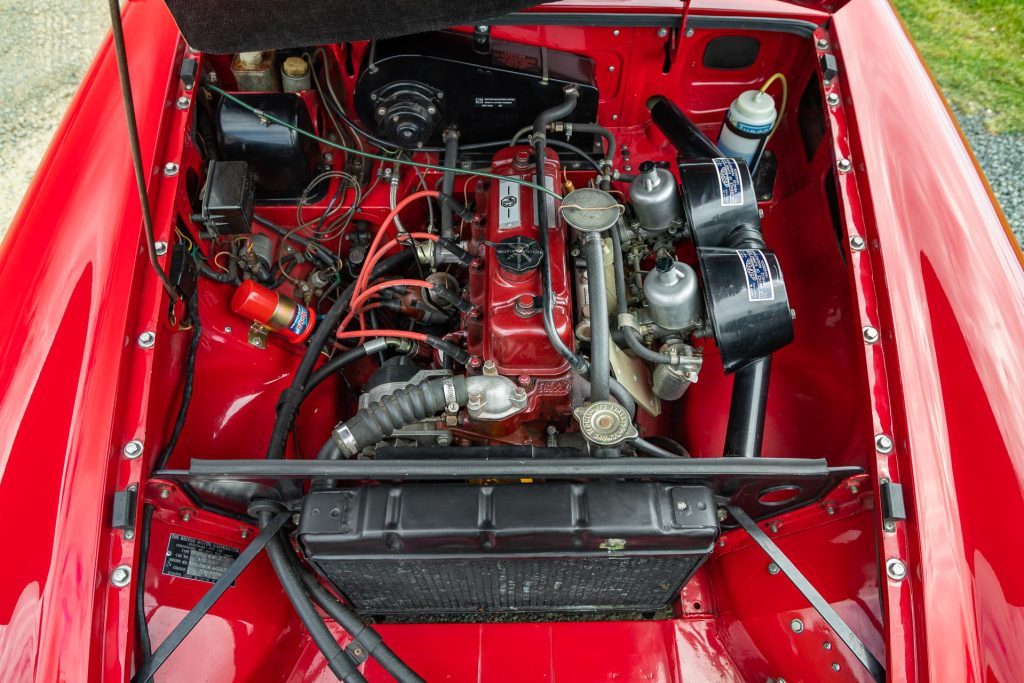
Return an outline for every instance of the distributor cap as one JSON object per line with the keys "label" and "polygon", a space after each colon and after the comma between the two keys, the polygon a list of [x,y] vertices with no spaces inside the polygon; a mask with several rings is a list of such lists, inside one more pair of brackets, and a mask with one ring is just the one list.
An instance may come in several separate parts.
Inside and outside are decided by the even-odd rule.
{"label": "distributor cap", "polygon": [[532,271],[540,265],[543,255],[539,242],[534,239],[520,235],[504,239],[493,246],[500,266],[503,270],[516,274],[522,274]]}

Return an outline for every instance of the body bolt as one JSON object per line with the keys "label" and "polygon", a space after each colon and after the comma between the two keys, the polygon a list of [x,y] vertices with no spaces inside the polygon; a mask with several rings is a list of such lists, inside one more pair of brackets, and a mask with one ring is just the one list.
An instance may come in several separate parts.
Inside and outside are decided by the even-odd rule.
{"label": "body bolt", "polygon": [[864,341],[869,344],[876,344],[879,340],[879,332],[875,327],[871,326],[865,326],[862,330]]}
{"label": "body bolt", "polygon": [[821,50],[825,50],[829,48],[829,42],[826,38],[821,38],[816,41],[816,46]]}
{"label": "body bolt", "polygon": [[614,72],[615,71],[615,67],[614,65],[610,65],[608,68],[609,73],[610,72]]}
{"label": "body bolt", "polygon": [[614,29],[612,33],[613,33],[613,36],[619,36],[621,32],[620,31],[619,29]]}
{"label": "body bolt", "polygon": [[127,586],[130,582],[131,578],[131,568],[126,565],[120,565],[113,570],[110,578],[111,582],[114,586],[119,588]]}
{"label": "body bolt", "polygon": [[885,454],[892,452],[893,448],[893,441],[887,434],[880,434],[875,437],[875,445],[878,452]]}
{"label": "body bolt", "polygon": [[780,567],[774,562],[770,562],[767,568],[769,575],[777,575],[780,571]]}
{"label": "body bolt", "polygon": [[123,536],[124,539],[129,541],[133,539],[135,535],[134,531],[130,529],[128,529],[124,531]]}
{"label": "body bolt", "polygon": [[154,347],[155,341],[155,333],[147,331],[140,334],[137,341],[139,347],[146,349]]}
{"label": "body bolt", "polygon": [[827,104],[831,106],[838,106],[840,102],[840,99],[837,93],[829,93],[826,98]]}
{"label": "body bolt", "polygon": [[191,102],[190,98],[185,96],[180,96],[176,101],[176,105],[179,110],[187,110]]}
{"label": "body bolt", "polygon": [[132,460],[141,456],[143,452],[143,444],[140,440],[132,440],[125,444],[123,448],[123,453],[126,458]]}
{"label": "body bolt", "polygon": [[823,648],[826,650],[831,650],[833,646],[831,642],[827,641],[823,643]]}
{"label": "body bolt", "polygon": [[855,235],[849,238],[850,245],[853,251],[861,251],[865,248],[866,244],[864,239],[858,235]]}
{"label": "body bolt", "polygon": [[165,164],[163,171],[164,171],[164,175],[170,177],[174,176],[178,173],[179,167],[177,163],[169,162]]}
{"label": "body bolt", "polygon": [[660,28],[657,32],[657,36],[660,38],[665,38],[668,34],[668,30],[665,28]]}
{"label": "body bolt", "polygon": [[159,241],[154,243],[154,250],[157,256],[163,256],[167,251],[167,242]]}
{"label": "body bolt", "polygon": [[845,158],[841,158],[837,163],[838,170],[842,173],[846,173],[852,170],[852,164],[850,160]]}
{"label": "body bolt", "polygon": [[187,509],[181,509],[181,517],[182,521],[187,522],[191,521],[191,511]]}
{"label": "body bolt", "polygon": [[907,568],[903,561],[896,558],[894,558],[887,561],[886,566],[887,575],[892,579],[896,581],[901,581],[906,578],[907,572]]}
{"label": "body bolt", "polygon": [[169,499],[171,492],[169,488],[161,488],[159,492],[159,497],[162,499]]}
{"label": "body bolt", "polygon": [[689,38],[693,36],[694,34],[694,29],[692,28],[687,28],[684,34],[686,36],[685,37]]}
{"label": "body bolt", "polygon": [[831,668],[835,671],[840,671],[841,667],[841,665],[837,662],[831,664]]}
{"label": "body bolt", "polygon": [[793,619],[790,624],[791,629],[793,632],[798,634],[804,632],[804,626],[803,622],[799,619]]}
{"label": "body bolt", "polygon": [[883,527],[886,532],[894,532],[896,528],[895,522],[891,520],[885,520]]}

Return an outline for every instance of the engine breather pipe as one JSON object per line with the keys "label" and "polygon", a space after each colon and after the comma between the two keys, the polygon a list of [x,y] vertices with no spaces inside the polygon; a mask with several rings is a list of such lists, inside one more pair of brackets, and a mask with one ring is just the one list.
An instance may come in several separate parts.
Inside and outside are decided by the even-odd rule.
{"label": "engine breather pipe", "polygon": [[588,275],[591,334],[590,343],[590,401],[607,401],[610,394],[610,332],[603,248],[603,240],[598,232],[588,232],[584,239],[584,250]]}
{"label": "engine breather pipe", "polygon": [[[534,202],[538,208],[537,213],[540,243],[544,258],[544,264],[541,270],[542,278],[542,319],[545,331],[552,345],[560,355],[567,360],[576,372],[586,376],[588,369],[587,362],[566,345],[559,335],[554,320],[553,282],[549,231],[549,220],[546,197],[535,189]],[[534,121],[533,140],[536,157],[535,186],[544,187],[545,180],[544,169],[546,158],[546,139],[545,132],[548,124],[571,114],[578,101],[578,89],[574,86],[565,86],[564,91],[565,99],[561,104],[541,112]]]}
{"label": "engine breather pipe", "polygon": [[[453,127],[444,132],[445,151],[444,166],[450,169],[454,168],[457,163],[459,146],[459,131]],[[441,206],[441,237],[446,240],[454,240],[453,212],[451,207],[442,201]],[[442,194],[448,197],[453,195],[455,183],[455,172],[447,169],[443,174],[442,181]]]}

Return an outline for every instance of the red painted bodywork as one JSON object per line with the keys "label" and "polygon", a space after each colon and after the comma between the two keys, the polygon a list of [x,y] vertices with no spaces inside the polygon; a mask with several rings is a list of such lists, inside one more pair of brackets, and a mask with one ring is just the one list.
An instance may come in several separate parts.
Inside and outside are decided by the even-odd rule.
{"label": "red painted bodywork", "polygon": [[[764,205],[766,236],[779,252],[798,314],[796,343],[778,355],[765,454],[827,455],[833,463],[859,462],[868,470],[822,502],[764,525],[887,666],[892,680],[1014,680],[1024,669],[1024,564],[1013,529],[1024,516],[1024,414],[1019,405],[1024,378],[1024,272],[1003,220],[947,108],[888,4],[881,0],[794,4],[767,0],[704,0],[685,7],[690,16],[765,16],[804,20],[817,25],[818,52],[836,54],[841,74],[827,87],[842,103],[827,108],[826,142],[803,171],[826,172],[840,157],[852,160],[852,171],[837,174],[841,253],[825,240],[787,251],[783,243],[822,203],[821,191],[801,190]],[[131,674],[133,588],[117,589],[109,581],[114,566],[136,564],[136,544],[109,527],[111,493],[135,484],[158,506],[145,589],[153,641],[158,643],[207,586],[159,573],[162,545],[173,530],[241,547],[254,531],[243,523],[192,509],[180,492],[143,475],[166,436],[180,370],[160,360],[179,359],[188,336],[166,327],[160,288],[146,261],[113,55],[109,39],[86,76],[0,249],[0,291],[7,303],[0,318],[0,502],[10,519],[0,532],[8,560],[0,589],[0,673],[9,681],[125,681]],[[764,570],[767,560],[743,533],[728,532],[714,556],[682,593],[677,618],[663,621],[383,626],[384,639],[429,680],[764,680],[863,679],[855,661],[835,640],[790,584]],[[665,49],[651,29],[506,28],[502,35],[523,40],[558,40],[562,49],[586,51],[598,61],[602,124],[613,125],[636,161],[664,149],[664,140],[638,125],[648,95],[667,93],[713,133],[735,91],[761,82],[773,68],[812,69],[795,51],[809,40],[791,35],[768,44],[751,73],[694,80],[700,86],[677,92],[682,69],[700,73],[700,50],[714,29],[678,39],[673,69],[622,83],[630,61]],[[160,680],[329,680],[324,664],[286,602],[265,558],[259,557],[173,657]],[[290,344],[272,342],[259,361],[271,373],[252,374],[243,320],[223,310],[228,287],[203,289],[205,378],[197,382],[198,419],[185,428],[181,458],[213,452],[253,456],[266,441],[274,404],[298,358]],[[160,0],[133,0],[126,5],[125,24],[139,126],[158,240],[164,240],[182,192],[180,178],[162,172],[165,163],[195,164],[196,152],[183,134],[189,113],[173,105],[185,93],[175,75],[185,46]],[[713,398],[727,394],[730,382],[709,371],[677,415],[692,435],[694,456],[717,453],[725,419]],[[569,0],[536,10],[681,14],[681,3],[652,0],[610,3]],[[891,533],[881,530],[877,481],[904,483],[910,516]],[[329,385],[303,419],[303,453],[333,424]],[[906,581],[886,579],[884,562],[902,558],[911,570]],[[129,461],[120,450],[132,438],[145,442],[145,456]],[[231,412],[211,402],[231,376]],[[874,452],[874,434],[893,435],[892,453]],[[141,349],[135,341],[142,331],[156,331],[156,349]],[[797,273],[829,296],[814,295],[793,286]],[[880,343],[863,344],[861,326],[880,329]],[[869,248],[856,252],[847,246],[851,236],[864,236]],[[856,376],[865,392],[843,390],[847,376]],[[777,144],[800,147],[783,125]],[[807,628],[795,637],[788,624],[798,616]],[[369,663],[367,677],[384,681],[384,673]],[[793,397],[786,387],[800,385],[810,393]],[[828,345],[831,355],[814,354],[815,345]]]}

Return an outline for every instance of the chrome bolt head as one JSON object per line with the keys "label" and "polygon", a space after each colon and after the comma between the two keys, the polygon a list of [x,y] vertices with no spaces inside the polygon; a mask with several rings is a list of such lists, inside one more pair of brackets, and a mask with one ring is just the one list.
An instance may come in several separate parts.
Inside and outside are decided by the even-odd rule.
{"label": "chrome bolt head", "polygon": [[874,344],[878,342],[880,337],[878,330],[874,327],[869,325],[862,328],[863,337],[865,342],[869,344]]}
{"label": "chrome bolt head", "polygon": [[190,105],[191,101],[190,97],[182,96],[176,99],[176,105],[179,110],[187,110]]}
{"label": "chrome bolt head", "polygon": [[849,241],[852,251],[862,251],[866,246],[866,242],[860,235],[855,235],[850,237]]}
{"label": "chrome bolt head", "polygon": [[826,650],[831,650],[833,646],[831,642],[827,641],[823,643],[823,648]]}
{"label": "chrome bolt head", "polygon": [[126,586],[130,583],[131,577],[131,568],[127,565],[120,565],[113,570],[110,577],[111,583],[116,587],[121,588]]}
{"label": "chrome bolt head", "polygon": [[891,533],[895,531],[896,527],[895,522],[891,520],[886,520],[883,525],[884,531]]}
{"label": "chrome bolt head", "polygon": [[621,32],[619,29],[614,29],[612,33],[614,37],[615,36],[619,36]]}
{"label": "chrome bolt head", "polygon": [[894,445],[892,440],[887,434],[880,434],[875,436],[875,442],[876,450],[880,453],[887,454],[892,452]]}
{"label": "chrome bolt head", "polygon": [[798,634],[804,632],[804,626],[803,622],[799,619],[793,619],[790,623],[790,627],[793,632]]}
{"label": "chrome bolt head", "polygon": [[842,173],[847,173],[852,170],[852,164],[850,160],[845,158],[841,158],[837,163],[838,170]]}
{"label": "chrome bolt head", "polygon": [[165,164],[163,171],[165,176],[172,177],[176,175],[179,171],[179,167],[177,163],[169,162]]}
{"label": "chrome bolt head", "polygon": [[825,50],[829,48],[830,44],[828,40],[824,38],[821,38],[816,41],[816,45],[819,50]]}
{"label": "chrome bolt head", "polygon": [[665,38],[668,34],[668,30],[665,28],[660,28],[657,32],[657,36],[660,38]]}
{"label": "chrome bolt head", "polygon": [[127,459],[132,460],[136,459],[142,455],[144,448],[142,441],[137,439],[129,441],[125,444],[122,450],[123,454]]}
{"label": "chrome bolt head", "polygon": [[684,34],[686,36],[685,37],[689,38],[693,36],[694,34],[694,29],[692,28],[687,28]]}
{"label": "chrome bolt head", "polygon": [[615,66],[613,65],[609,65],[608,70],[610,72],[614,72],[615,70]]}
{"label": "chrome bolt head", "polygon": [[886,566],[886,572],[889,577],[895,581],[901,581],[907,577],[907,567],[904,562],[896,558],[892,558],[887,561]]}
{"label": "chrome bolt head", "polygon": [[159,241],[154,243],[154,249],[157,256],[162,256],[166,254],[168,245],[167,246],[167,242]]}
{"label": "chrome bolt head", "polygon": [[839,672],[841,668],[841,665],[837,662],[835,662],[831,664],[832,671],[833,670]]}
{"label": "chrome bolt head", "polygon": [[774,562],[770,562],[767,567],[768,573],[771,575],[775,575],[779,574],[781,570],[779,566]]}
{"label": "chrome bolt head", "polygon": [[161,488],[159,492],[159,497],[162,499],[169,499],[171,492],[169,488]]}
{"label": "chrome bolt head", "polygon": [[152,348],[155,344],[155,333],[149,331],[145,331],[139,335],[137,340],[138,346],[144,349]]}
{"label": "chrome bolt head", "polygon": [[838,106],[840,102],[840,99],[837,93],[829,93],[826,98],[827,104],[831,106]]}
{"label": "chrome bolt head", "polygon": [[123,536],[124,539],[129,541],[133,539],[135,535],[134,531],[130,529],[128,529],[124,531]]}

